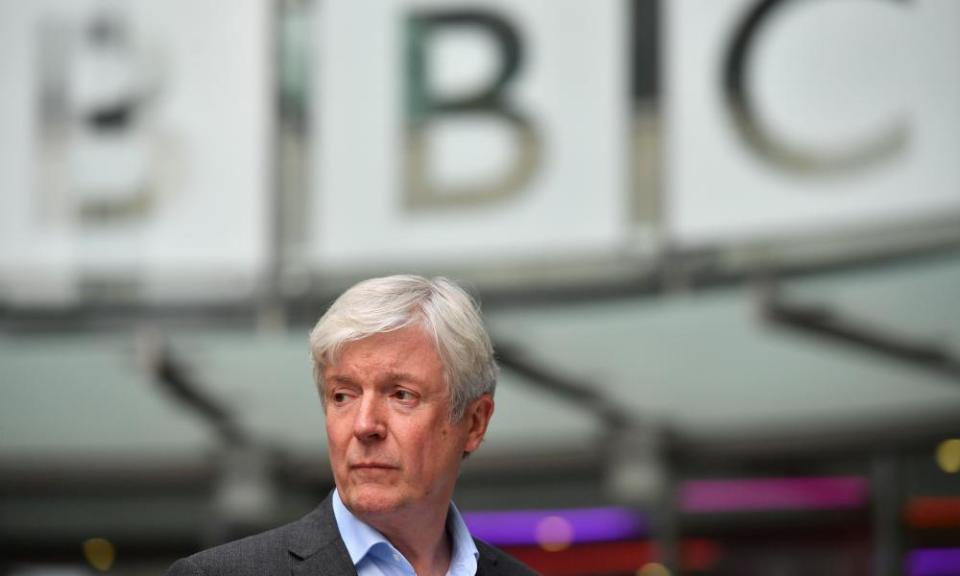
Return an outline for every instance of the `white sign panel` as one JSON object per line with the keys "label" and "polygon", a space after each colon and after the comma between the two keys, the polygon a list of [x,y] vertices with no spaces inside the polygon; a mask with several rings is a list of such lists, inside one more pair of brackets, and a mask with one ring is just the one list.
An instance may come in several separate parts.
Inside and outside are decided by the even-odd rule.
{"label": "white sign panel", "polygon": [[876,228],[960,213],[960,3],[951,0],[794,2],[673,0],[664,3],[666,21],[667,178],[668,219],[672,240],[684,246],[813,235],[850,228]]}
{"label": "white sign panel", "polygon": [[0,277],[0,294],[12,300],[72,300],[86,282],[126,281],[140,298],[191,298],[217,286],[251,286],[264,264],[266,241],[265,206],[269,152],[269,3],[262,0],[190,2],[186,0],[58,1],[15,0],[0,4],[0,125]]}
{"label": "white sign panel", "polygon": [[482,1],[474,2],[396,0],[376,3],[332,0],[320,5],[314,89],[314,179],[309,242],[305,257],[313,267],[328,270],[363,269],[407,265],[438,267],[450,264],[465,267],[501,262],[586,257],[610,253],[623,244],[628,225],[626,168],[629,121],[626,5],[622,2],[583,2],[579,0]]}

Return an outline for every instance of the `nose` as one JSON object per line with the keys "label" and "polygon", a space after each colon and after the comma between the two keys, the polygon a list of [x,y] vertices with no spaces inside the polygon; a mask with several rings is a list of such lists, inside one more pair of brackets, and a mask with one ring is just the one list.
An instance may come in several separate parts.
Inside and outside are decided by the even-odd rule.
{"label": "nose", "polygon": [[368,442],[383,439],[386,433],[386,425],[384,417],[382,402],[373,395],[368,395],[362,398],[354,422],[354,434],[357,439],[364,442]]}

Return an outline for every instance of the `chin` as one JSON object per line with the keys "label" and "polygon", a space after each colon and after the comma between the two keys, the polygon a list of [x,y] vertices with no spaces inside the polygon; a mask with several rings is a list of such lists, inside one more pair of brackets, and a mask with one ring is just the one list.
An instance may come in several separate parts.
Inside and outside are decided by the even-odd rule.
{"label": "chin", "polygon": [[346,495],[340,494],[348,508],[356,515],[377,515],[390,513],[400,510],[404,503],[396,488],[375,486],[353,486]]}

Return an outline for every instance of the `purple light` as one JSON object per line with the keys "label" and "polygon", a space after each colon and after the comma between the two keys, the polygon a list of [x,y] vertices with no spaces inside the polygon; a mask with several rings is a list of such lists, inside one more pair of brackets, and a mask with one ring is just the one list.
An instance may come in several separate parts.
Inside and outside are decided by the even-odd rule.
{"label": "purple light", "polygon": [[823,478],[787,478],[735,480],[704,480],[683,482],[680,491],[682,511],[696,513],[771,510],[820,509],[855,508],[863,506],[867,498],[868,482],[862,477],[827,477]]}
{"label": "purple light", "polygon": [[[819,478],[795,478],[700,480],[683,482],[680,487],[681,510],[685,513],[738,512],[773,510],[814,510],[859,508],[866,503],[868,492],[868,481],[861,477],[823,477]],[[464,519],[473,535],[492,544],[513,546],[546,544],[540,540],[550,538],[551,531],[565,532],[568,526],[571,532],[571,543],[626,540],[644,537],[649,533],[647,518],[640,512],[624,507],[507,511],[464,512]],[[543,522],[553,516],[561,521]]]}
{"label": "purple light", "polygon": [[512,511],[480,512],[464,512],[463,517],[472,535],[495,545],[532,545],[541,544],[537,537],[537,529],[547,518],[558,517],[566,521],[572,529],[572,542],[577,543],[631,539],[645,536],[648,532],[646,522],[641,514],[625,508],[606,507],[599,508]]}
{"label": "purple light", "polygon": [[942,549],[917,549],[910,552],[907,557],[907,573],[911,576],[960,576],[960,548],[946,548]]}

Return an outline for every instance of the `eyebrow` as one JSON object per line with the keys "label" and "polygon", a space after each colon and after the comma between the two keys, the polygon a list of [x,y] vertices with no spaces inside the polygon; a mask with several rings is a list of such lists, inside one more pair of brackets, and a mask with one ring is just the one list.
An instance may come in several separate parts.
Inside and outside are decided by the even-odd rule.
{"label": "eyebrow", "polygon": [[333,382],[345,384],[355,384],[355,380],[347,375],[336,373],[329,377],[324,377],[324,382]]}
{"label": "eyebrow", "polygon": [[[397,371],[389,371],[382,375],[378,379],[380,383],[408,382],[415,384],[422,384],[423,380],[409,372]],[[349,375],[341,373],[334,373],[324,381],[352,385],[359,385],[357,381]]]}
{"label": "eyebrow", "polygon": [[422,384],[423,382],[422,378],[417,377],[410,373],[399,371],[389,371],[384,378],[387,382],[407,382],[415,384]]}

